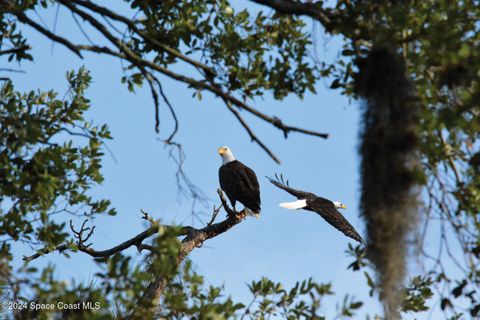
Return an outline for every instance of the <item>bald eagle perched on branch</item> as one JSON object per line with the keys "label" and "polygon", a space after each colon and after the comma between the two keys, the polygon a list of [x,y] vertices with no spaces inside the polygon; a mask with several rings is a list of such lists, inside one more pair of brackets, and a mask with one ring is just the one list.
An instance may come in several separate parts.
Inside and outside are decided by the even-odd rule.
{"label": "bald eagle perched on branch", "polygon": [[219,170],[219,180],[221,189],[225,192],[235,211],[235,205],[237,201],[244,205],[245,209],[245,214],[254,216],[258,218],[260,214],[260,206],[261,204],[259,183],[256,175],[254,171],[236,159],[231,150],[226,146],[218,148],[218,152],[222,159],[222,165]]}
{"label": "bald eagle perched on branch", "polygon": [[337,209],[344,209],[347,207],[340,202],[333,202],[325,198],[319,197],[312,193],[294,189],[288,186],[288,182],[284,184],[283,177],[279,180],[277,176],[277,181],[269,178],[270,182],[279,188],[286,191],[299,199],[297,201],[285,203],[281,203],[280,206],[289,209],[303,209],[316,212],[330,224],[338,230],[345,234],[347,236],[357,241],[362,244],[366,244],[362,238],[354,228],[343,216]]}

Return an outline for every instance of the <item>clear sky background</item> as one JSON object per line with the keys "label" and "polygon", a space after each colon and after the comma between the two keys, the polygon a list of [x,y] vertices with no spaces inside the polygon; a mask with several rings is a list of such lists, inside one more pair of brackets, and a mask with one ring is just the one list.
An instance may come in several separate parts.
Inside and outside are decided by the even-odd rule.
{"label": "clear sky background", "polygon": [[[347,243],[355,243],[329,225],[317,215],[306,211],[290,211],[278,207],[278,203],[293,200],[291,196],[270,184],[264,177],[283,172],[293,187],[310,191],[327,198],[341,201],[347,205],[344,215],[363,236],[364,227],[359,215],[359,168],[360,160],[358,155],[359,107],[357,102],[350,102],[336,91],[329,90],[327,82],[318,82],[316,95],[309,94],[302,100],[292,96],[279,103],[268,95],[249,104],[267,114],[279,116],[285,123],[331,134],[328,140],[292,133],[286,141],[279,130],[242,112],[256,133],[282,160],[282,164],[277,166],[256,144],[252,143],[244,130],[220,100],[205,92],[202,101],[192,98],[193,91],[169,79],[161,77],[164,89],[178,114],[181,128],[175,140],[183,144],[186,154],[185,171],[193,182],[211,199],[207,208],[197,204],[196,209],[204,211],[203,222],[208,222],[214,205],[219,203],[216,191],[218,187],[218,169],[222,162],[216,150],[219,146],[228,145],[239,160],[254,169],[260,181],[262,204],[262,214],[260,219],[249,218],[229,231],[205,243],[203,247],[194,250],[190,257],[199,273],[205,276],[207,283],[218,285],[225,284],[226,292],[244,303],[250,297],[246,284],[265,276],[284,283],[288,288],[297,281],[313,277],[316,282],[332,282],[336,296],[325,299],[322,309],[329,319],[336,314],[336,305],[346,293],[366,302],[360,313],[379,313],[380,309],[376,299],[370,298],[363,273],[345,269],[353,260],[346,255]],[[168,150],[158,138],[167,138],[173,124],[165,105],[161,105],[161,134],[154,133],[154,109],[150,92],[146,86],[132,95],[120,81],[122,73],[120,60],[86,53],[84,61],[57,44],[53,45],[28,27],[24,31],[33,47],[34,62],[24,62],[20,67],[26,74],[9,74],[18,90],[57,90],[62,96],[66,90],[65,71],[85,66],[91,71],[93,82],[87,93],[93,107],[85,116],[98,124],[107,123],[115,140],[106,143],[115,157],[106,152],[103,163],[104,183],[92,190],[96,196],[110,199],[119,214],[114,217],[100,217],[95,220],[96,230],[93,240],[95,249],[105,249],[124,241],[145,229],[140,208],[166,223],[180,223],[191,224],[191,200],[178,195],[175,178],[176,165],[168,156]],[[68,259],[58,254],[52,254],[33,261],[32,265],[43,266],[50,261],[56,264],[58,277],[83,281],[90,281],[98,269],[90,256],[79,253]],[[57,29],[60,34],[86,42],[67,12],[63,9],[58,16]],[[339,46],[334,40],[326,41],[319,35],[317,55],[319,59],[329,59]],[[51,30],[54,23],[54,10],[39,13]],[[29,248],[20,249],[15,261],[20,265],[21,255],[33,253]],[[135,249],[130,249],[132,255],[138,255]],[[188,72],[181,65],[177,70]],[[222,211],[220,220],[226,215]]]}

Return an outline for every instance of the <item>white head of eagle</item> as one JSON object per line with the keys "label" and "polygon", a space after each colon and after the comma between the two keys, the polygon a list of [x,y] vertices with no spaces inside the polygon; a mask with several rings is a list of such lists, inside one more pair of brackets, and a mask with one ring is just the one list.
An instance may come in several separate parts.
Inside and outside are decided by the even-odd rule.
{"label": "white head of eagle", "polygon": [[340,209],[345,209],[347,208],[346,205],[341,202],[337,201],[334,201],[333,203],[335,207],[335,208]]}
{"label": "white head of eagle", "polygon": [[235,158],[230,148],[226,146],[218,147],[218,152],[222,159],[222,165],[219,170],[219,180],[221,189],[225,192],[231,203],[234,208],[237,201],[244,205],[246,213],[251,215],[258,216],[260,212],[260,206],[261,202],[259,185],[257,177],[253,170],[246,166]]}
{"label": "white head of eagle", "polygon": [[223,147],[218,148],[218,152],[222,159],[222,164],[225,164],[229,162],[235,161],[236,159],[233,154],[229,147],[225,146],[221,146]]}

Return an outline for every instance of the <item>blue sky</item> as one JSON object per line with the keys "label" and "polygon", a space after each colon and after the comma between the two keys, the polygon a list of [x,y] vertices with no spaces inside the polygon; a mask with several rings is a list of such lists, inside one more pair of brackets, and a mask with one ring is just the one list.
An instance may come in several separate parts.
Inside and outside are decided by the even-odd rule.
{"label": "blue sky", "polygon": [[[352,259],[346,256],[347,244],[352,241],[333,228],[317,215],[304,211],[290,211],[277,207],[279,203],[293,198],[270,184],[264,177],[282,172],[289,180],[291,185],[346,204],[348,208],[343,213],[362,235],[364,228],[358,212],[359,189],[359,157],[357,152],[359,125],[359,106],[329,89],[326,82],[317,83],[317,95],[309,94],[302,100],[292,96],[280,102],[268,97],[249,103],[266,114],[279,116],[289,124],[331,134],[328,140],[292,133],[286,141],[280,131],[242,112],[256,133],[282,160],[282,164],[277,166],[257,145],[252,143],[244,130],[220,100],[205,92],[201,101],[192,97],[193,91],[174,81],[161,77],[165,92],[176,110],[180,121],[180,130],[176,138],[183,146],[187,156],[184,169],[192,181],[212,200],[208,207],[196,206],[206,213],[203,217],[205,223],[209,220],[213,205],[217,204],[218,172],[221,160],[217,153],[218,146],[229,145],[238,159],[256,171],[261,186],[262,214],[260,219],[249,218],[231,230],[207,242],[190,255],[198,272],[204,275],[207,282],[216,285],[224,284],[227,292],[240,301],[249,299],[247,283],[265,276],[290,286],[296,281],[312,277],[319,282],[332,282],[337,296],[326,299],[322,308],[329,319],[336,313],[335,307],[345,294],[352,295],[366,302],[361,312],[378,313],[380,309],[376,300],[368,297],[368,289],[363,273],[346,270]],[[19,90],[54,89],[62,95],[66,90],[65,72],[83,65],[92,72],[93,82],[88,92],[92,107],[85,117],[98,124],[107,123],[115,140],[107,143],[115,159],[107,151],[103,162],[105,182],[93,189],[94,195],[111,199],[118,212],[116,217],[100,217],[95,220],[94,248],[101,249],[111,247],[141,232],[146,227],[140,213],[140,208],[166,223],[190,223],[191,199],[178,197],[175,179],[176,164],[168,157],[168,150],[158,138],[165,138],[171,130],[173,123],[165,106],[161,106],[161,134],[154,133],[154,108],[148,87],[138,89],[136,94],[129,93],[120,80],[122,74],[120,61],[87,53],[83,61],[57,44],[52,48],[52,43],[25,27],[25,33],[33,47],[34,62],[24,62],[20,67],[26,74],[9,74]],[[75,254],[69,259],[53,254],[33,261],[33,265],[43,266],[50,261],[57,265],[58,277],[80,280],[91,280],[96,270],[96,265],[90,257],[82,254]],[[71,20],[71,16],[64,11],[59,16],[57,28],[61,34],[86,42]],[[319,37],[319,58],[329,57],[338,45],[332,40],[324,47]],[[53,10],[40,13],[49,27],[53,26]],[[20,263],[22,254],[32,254],[29,248],[21,250],[15,262]],[[178,70],[187,71],[179,65]]]}

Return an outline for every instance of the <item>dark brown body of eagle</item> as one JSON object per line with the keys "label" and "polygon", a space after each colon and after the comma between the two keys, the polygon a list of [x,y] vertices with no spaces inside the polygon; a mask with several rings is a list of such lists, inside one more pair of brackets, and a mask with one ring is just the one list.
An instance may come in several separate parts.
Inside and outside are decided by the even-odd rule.
{"label": "dark brown body of eagle", "polygon": [[260,191],[258,179],[254,171],[237,160],[235,160],[222,165],[219,170],[219,180],[221,189],[225,192],[233,207],[237,201],[244,205],[244,207],[250,209],[254,214],[259,215],[261,202],[260,197]]}
{"label": "dark brown body of eagle", "polygon": [[365,242],[355,229],[335,207],[333,202],[325,198],[319,197],[312,193],[294,189],[284,184],[272,179],[269,179],[272,184],[286,191],[301,200],[306,200],[306,206],[301,209],[312,211],[317,213],[331,225],[348,237],[352,238],[362,244],[365,244]]}

